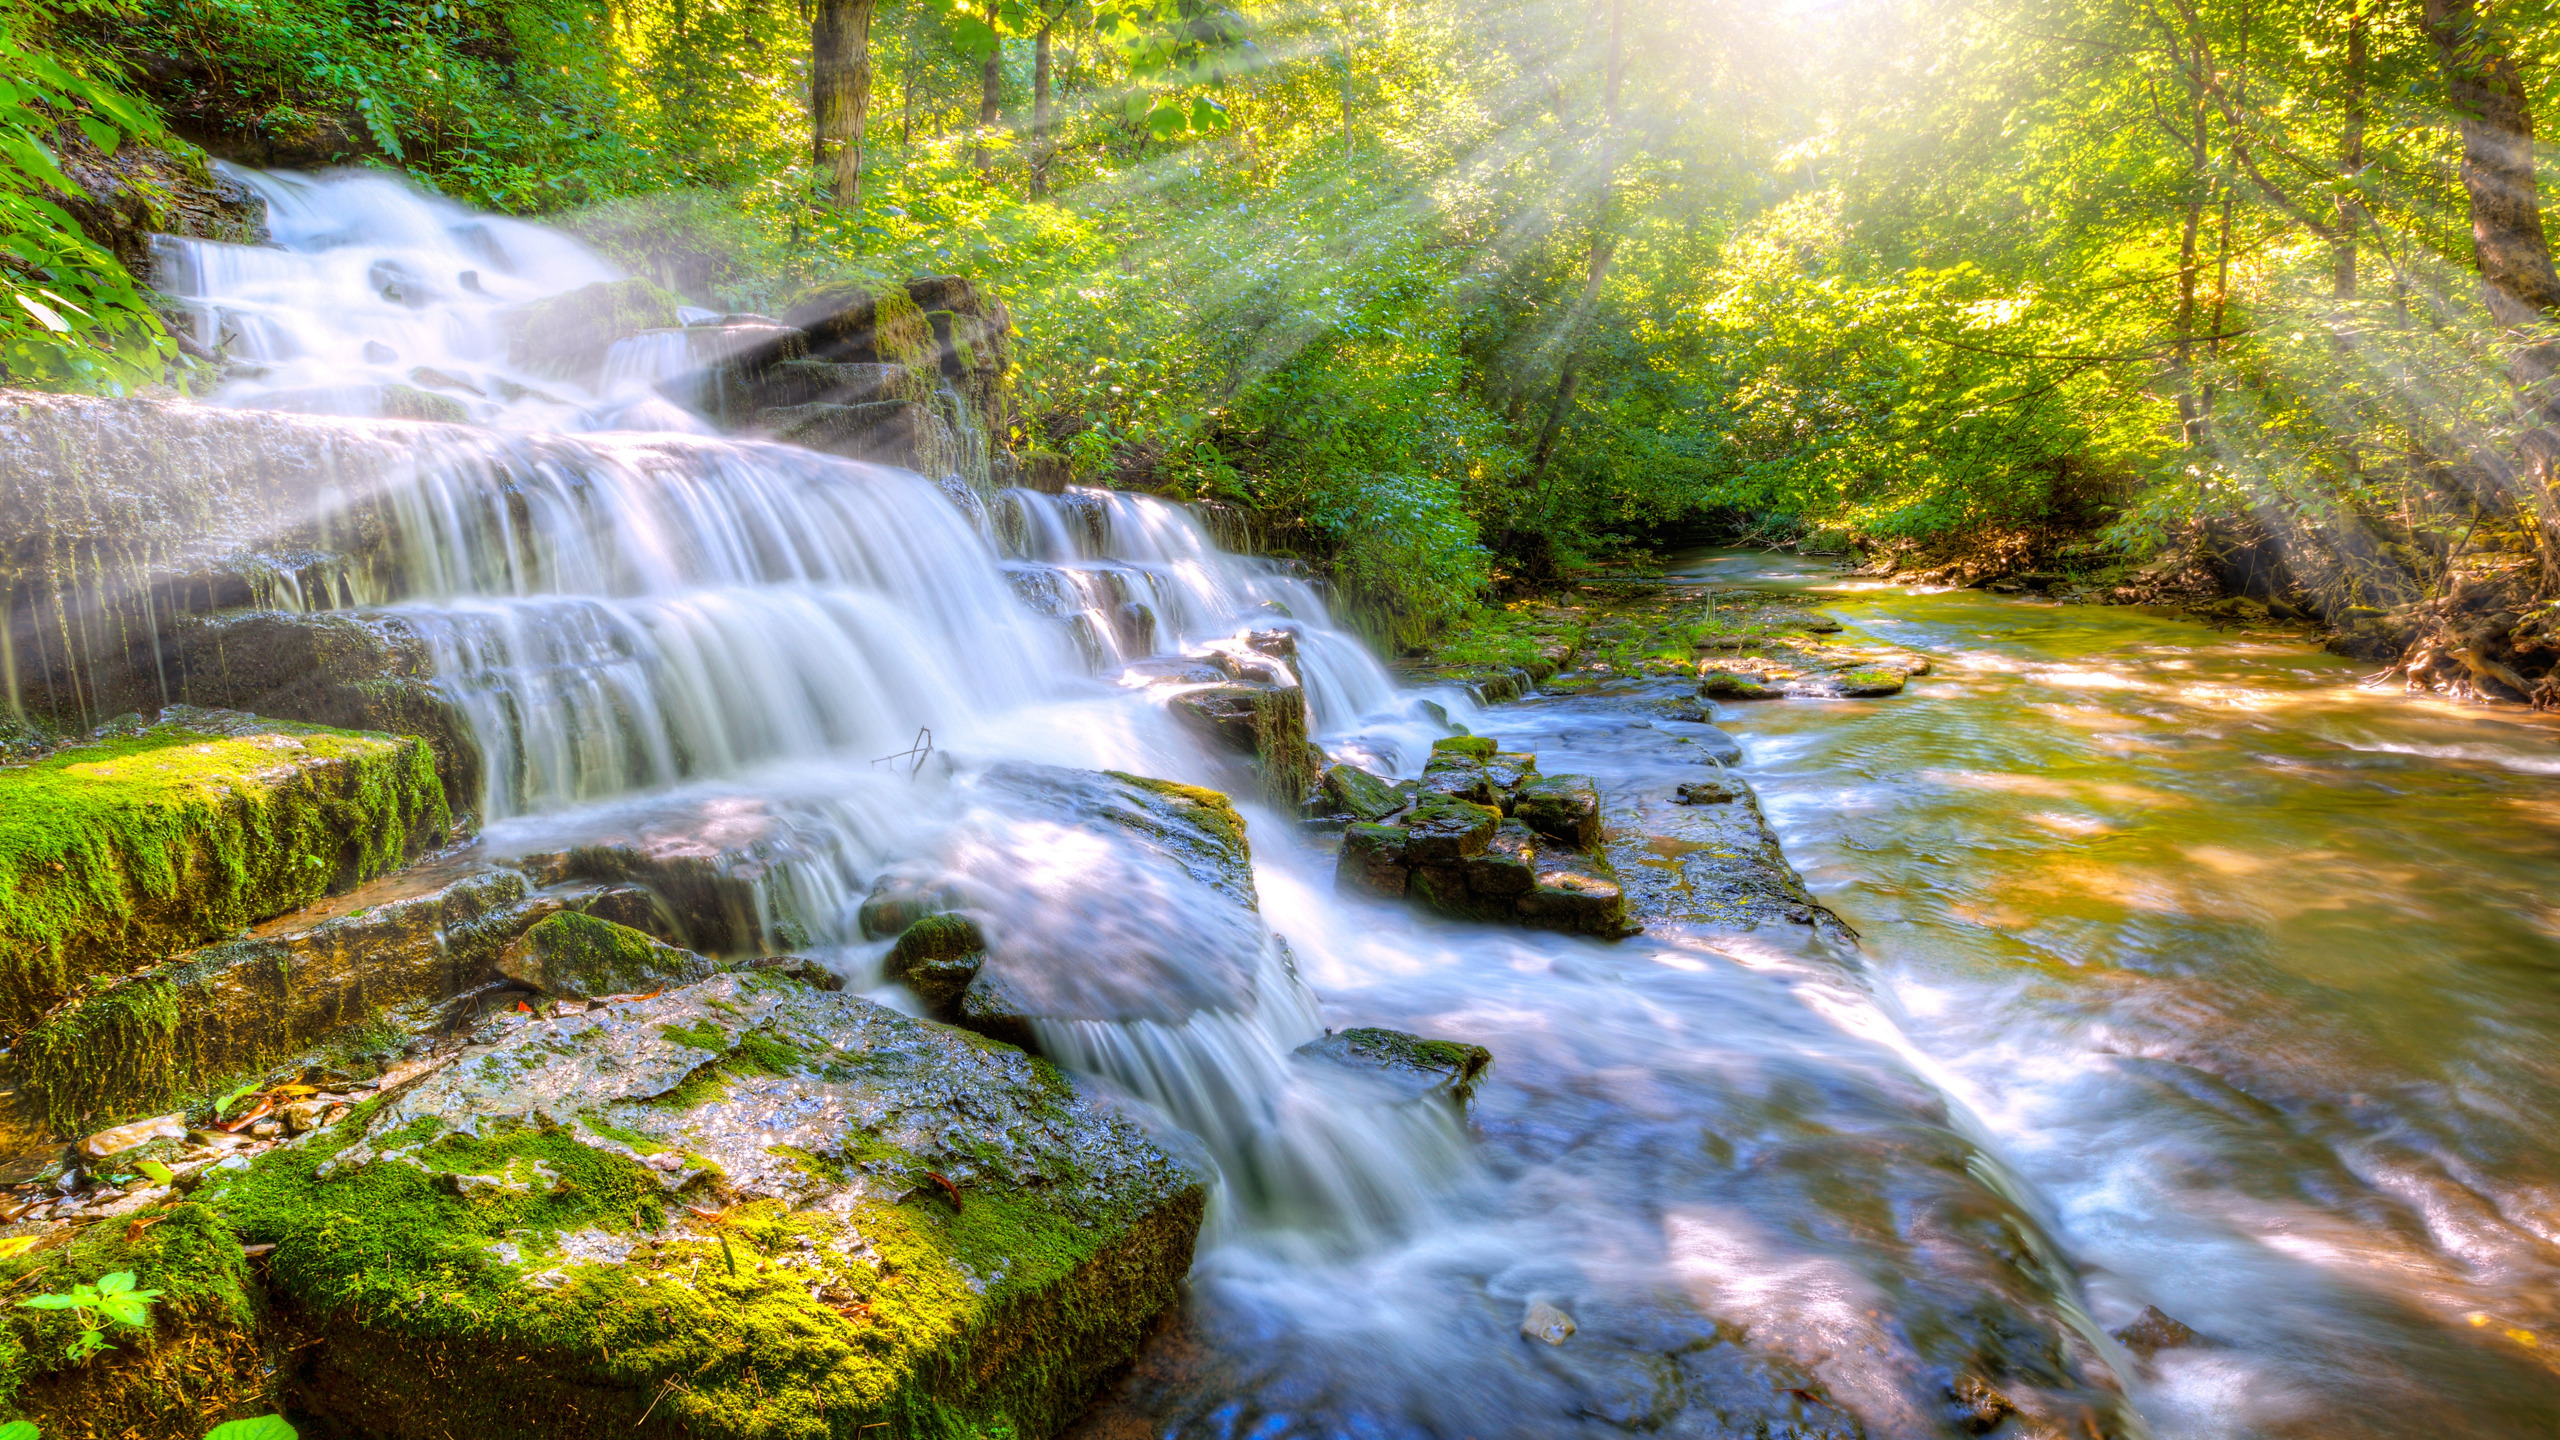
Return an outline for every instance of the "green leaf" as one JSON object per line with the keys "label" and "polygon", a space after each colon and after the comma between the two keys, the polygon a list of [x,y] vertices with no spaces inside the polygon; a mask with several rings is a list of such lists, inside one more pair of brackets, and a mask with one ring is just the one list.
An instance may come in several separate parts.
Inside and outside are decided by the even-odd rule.
{"label": "green leaf", "polygon": [[[230,1421],[216,1427],[206,1435],[205,1440],[298,1440],[298,1432],[281,1416],[272,1415],[253,1419]],[[0,1435],[0,1440],[9,1440],[5,1435]]]}
{"label": "green leaf", "polygon": [[50,331],[61,334],[68,334],[71,330],[70,324],[51,308],[28,296],[22,294],[11,297],[23,308]]}
{"label": "green leaf", "polygon": [[112,1293],[101,1298],[99,1309],[111,1319],[129,1326],[143,1326],[149,1323],[151,1303],[157,1292]]}
{"label": "green leaf", "polygon": [[39,1440],[39,1428],[32,1422],[21,1419],[0,1424],[0,1440]]}
{"label": "green leaf", "polygon": [[22,1307],[46,1310],[58,1310],[74,1308],[82,1303],[70,1293],[36,1295],[19,1302]]}
{"label": "green leaf", "polygon": [[97,1290],[104,1295],[111,1295],[130,1291],[134,1289],[137,1279],[136,1273],[128,1271],[107,1273],[96,1282]]}
{"label": "green leaf", "polygon": [[144,1159],[136,1162],[136,1169],[159,1185],[173,1184],[177,1176],[171,1168],[156,1160]]}

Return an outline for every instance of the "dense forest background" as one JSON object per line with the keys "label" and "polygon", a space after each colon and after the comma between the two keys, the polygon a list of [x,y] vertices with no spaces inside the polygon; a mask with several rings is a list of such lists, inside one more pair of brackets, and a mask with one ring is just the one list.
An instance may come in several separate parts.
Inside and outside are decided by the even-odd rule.
{"label": "dense forest background", "polygon": [[63,147],[191,143],[253,164],[392,166],[469,203],[555,218],[632,268],[723,310],[769,310],[819,279],[960,272],[1005,294],[1023,334],[1019,450],[1097,482],[1226,503],[1264,546],[1321,561],[1382,626],[1412,632],[1555,569],[1706,532],[1828,536],[1916,556],[1991,549],[2024,564],[2095,567],[2205,551],[2336,619],[2425,601],[2464,560],[2508,566],[2513,594],[2555,590],[2553,275],[2539,212],[2531,116],[2546,100],[2556,15],[2536,0],[1854,0],[1774,6],[1651,0],[1492,6],[1429,0],[605,0],[0,0],[0,351],[12,383],[109,389],[165,379],[175,355],[143,288],[51,202]]}

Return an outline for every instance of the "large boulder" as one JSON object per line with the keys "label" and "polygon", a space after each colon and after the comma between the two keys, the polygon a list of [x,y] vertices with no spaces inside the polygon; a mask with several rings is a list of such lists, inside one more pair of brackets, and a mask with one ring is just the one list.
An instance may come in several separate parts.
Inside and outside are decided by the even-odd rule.
{"label": "large boulder", "polygon": [[1174,716],[1199,735],[1231,753],[1251,757],[1265,800],[1292,812],[1305,803],[1318,784],[1323,757],[1308,737],[1307,705],[1301,687],[1233,682],[1183,691],[1168,702]]}
{"label": "large boulder", "polygon": [[499,1440],[631,1434],[757,1440],[866,1434],[1056,1433],[1087,1403],[1179,1295],[1207,1197],[1204,1176],[1040,1061],[860,999],[753,972],[549,1020],[530,1020],[311,1141],[214,1174],[198,1196],[248,1244],[270,1246],[271,1298],[292,1328],[313,1338],[283,1380],[286,1405],[328,1427],[398,1440],[463,1433]]}
{"label": "large boulder", "polygon": [[113,731],[30,764],[0,769],[0,1024],[13,1030],[33,1021],[85,983],[201,945],[388,872],[443,837],[451,821],[429,749],[419,741],[172,706],[157,725]]}

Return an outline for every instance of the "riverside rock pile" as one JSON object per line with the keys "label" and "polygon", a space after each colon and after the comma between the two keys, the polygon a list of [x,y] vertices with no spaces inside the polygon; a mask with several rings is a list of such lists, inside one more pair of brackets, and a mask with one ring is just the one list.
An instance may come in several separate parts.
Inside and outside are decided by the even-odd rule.
{"label": "riverside rock pile", "polygon": [[1344,828],[1335,883],[1346,892],[1411,899],[1443,914],[1615,937],[1632,933],[1616,872],[1601,847],[1600,795],[1584,776],[1538,776],[1534,754],[1503,752],[1487,737],[1455,737],[1437,742],[1424,774],[1409,792],[1388,787],[1371,775],[1327,773],[1327,793],[1354,798],[1360,807]]}

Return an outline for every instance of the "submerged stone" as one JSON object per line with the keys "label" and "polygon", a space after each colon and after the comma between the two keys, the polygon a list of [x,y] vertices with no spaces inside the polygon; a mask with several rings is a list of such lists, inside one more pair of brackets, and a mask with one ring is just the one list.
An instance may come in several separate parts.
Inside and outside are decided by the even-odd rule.
{"label": "submerged stone", "polygon": [[716,968],[710,960],[629,927],[583,913],[563,912],[538,921],[507,947],[495,965],[500,974],[548,995],[576,999],[659,990],[704,979]]}
{"label": "submerged stone", "polygon": [[249,1244],[272,1245],[273,1299],[320,1340],[296,1359],[283,1399],[318,1421],[396,1440],[459,1433],[524,1436],[656,1432],[754,1440],[855,1434],[884,1424],[898,1434],[1055,1433],[1087,1402],[1180,1292],[1204,1206],[1205,1178],[1040,1061],[857,998],[747,973],[520,1027],[331,1130],[207,1182],[199,1197]]}
{"label": "submerged stone", "polygon": [[1362,1027],[1337,1031],[1297,1048],[1295,1055],[1383,1080],[1404,1092],[1405,1099],[1444,1102],[1464,1113],[1492,1062],[1491,1052],[1476,1044],[1426,1038],[1394,1030]]}
{"label": "submerged stone", "polygon": [[392,870],[444,834],[451,822],[429,749],[421,741],[173,706],[149,729],[64,748],[36,763],[0,769],[0,1024],[25,1025],[52,1008],[82,982],[200,945]]}

